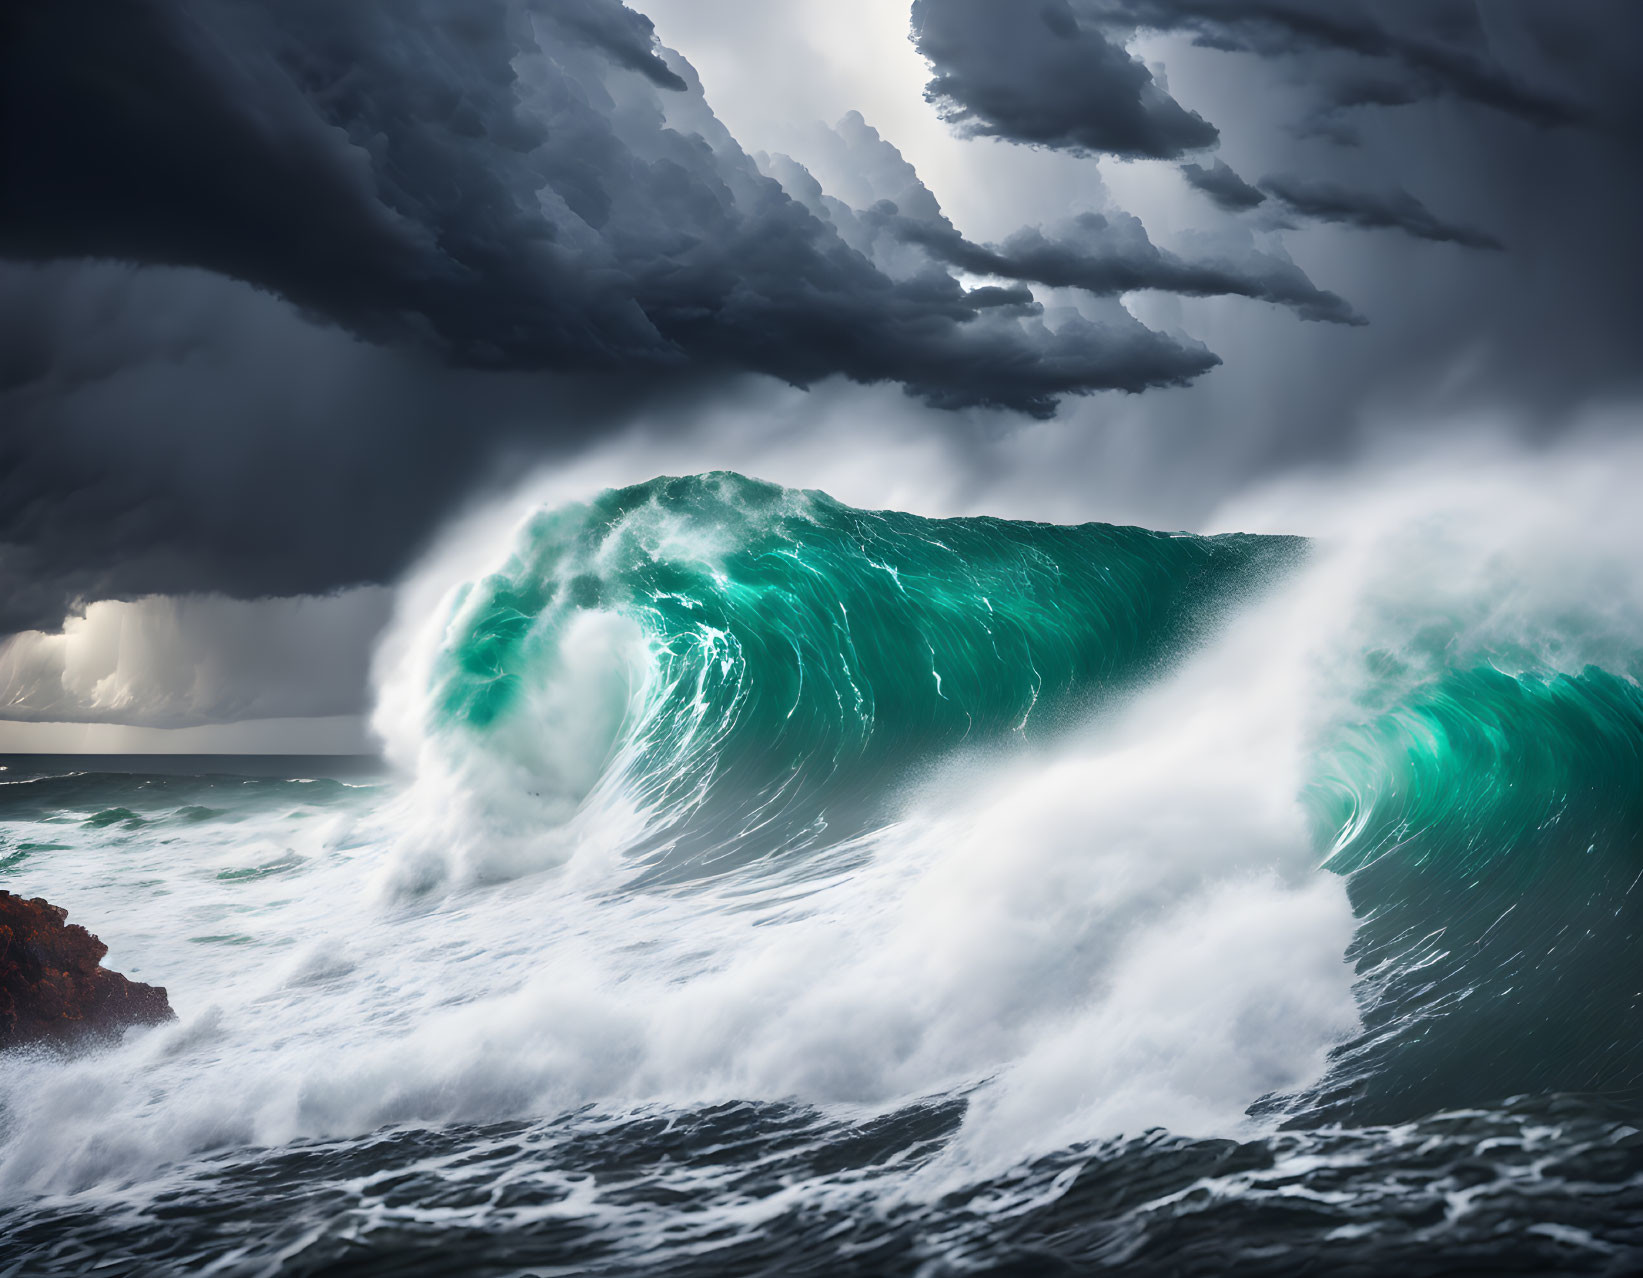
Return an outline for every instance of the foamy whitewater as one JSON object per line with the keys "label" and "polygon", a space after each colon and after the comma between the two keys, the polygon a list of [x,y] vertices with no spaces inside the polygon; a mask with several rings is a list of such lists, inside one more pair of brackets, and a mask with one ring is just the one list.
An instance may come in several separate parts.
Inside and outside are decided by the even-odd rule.
{"label": "foamy whitewater", "polygon": [[381,657],[376,721],[393,768],[363,776],[297,760],[274,776],[114,773],[15,757],[0,776],[0,886],[61,904],[109,943],[111,966],[167,988],[180,1020],[84,1056],[12,1055],[0,1075],[0,1273],[279,1274],[1297,1272],[1626,1272],[1643,1257],[1643,896],[1643,617],[1629,451],[1585,461],[1481,450],[1437,465],[1263,494],[1220,537],[858,510],[827,497],[718,471],[554,497],[490,540],[456,537],[409,584]]}

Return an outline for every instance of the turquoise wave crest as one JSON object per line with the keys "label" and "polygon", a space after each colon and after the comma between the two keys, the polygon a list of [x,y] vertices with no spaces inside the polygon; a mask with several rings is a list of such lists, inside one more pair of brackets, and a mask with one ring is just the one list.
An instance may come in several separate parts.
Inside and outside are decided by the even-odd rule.
{"label": "turquoise wave crest", "polygon": [[536,515],[504,566],[463,591],[435,675],[432,733],[468,741],[507,737],[532,716],[532,693],[563,674],[575,623],[593,611],[631,622],[643,646],[638,680],[602,749],[629,794],[664,819],[669,838],[715,848],[717,857],[756,827],[765,843],[787,846],[847,833],[874,811],[894,780],[942,750],[1055,730],[1074,711],[1138,685],[1188,648],[1230,598],[1268,578],[1302,552],[1300,539],[1241,535],[1199,537],[1096,524],[1061,526],[982,517],[941,519],[851,508],[819,492],[792,490],[725,472],[654,480]]}

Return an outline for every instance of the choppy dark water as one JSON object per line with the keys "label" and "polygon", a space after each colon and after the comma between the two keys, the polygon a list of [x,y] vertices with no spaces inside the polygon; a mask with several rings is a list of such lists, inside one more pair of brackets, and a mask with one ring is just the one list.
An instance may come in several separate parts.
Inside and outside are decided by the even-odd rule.
{"label": "choppy dark water", "polygon": [[607,1116],[585,1113],[543,1122],[382,1131],[365,1138],[220,1154],[174,1170],[141,1206],[88,1199],[30,1204],[4,1214],[12,1273],[508,1275],[1047,1274],[1102,1272],[1149,1274],[1626,1274],[1643,1265],[1643,1136],[1636,1107],[1598,1098],[1563,1096],[1431,1117],[1398,1127],[1283,1133],[1248,1141],[1189,1141],[1161,1133],[1037,1158],[1006,1177],[938,1192],[934,1182],[908,1191],[958,1126],[963,1102],[932,1103],[849,1124],[793,1106],[731,1104],[693,1111]]}

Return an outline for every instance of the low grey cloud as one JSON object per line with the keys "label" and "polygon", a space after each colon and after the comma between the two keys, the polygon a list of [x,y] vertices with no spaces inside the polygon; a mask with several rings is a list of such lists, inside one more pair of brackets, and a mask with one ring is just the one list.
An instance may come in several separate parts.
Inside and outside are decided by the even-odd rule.
{"label": "low grey cloud", "polygon": [[1410,193],[1400,188],[1378,191],[1352,188],[1336,182],[1304,179],[1290,174],[1264,178],[1261,185],[1292,211],[1323,221],[1341,223],[1367,229],[1396,229],[1418,239],[1451,243],[1474,249],[1502,250],[1505,244],[1484,230],[1442,220]]}
{"label": "low grey cloud", "polygon": [[[1181,105],[1127,46],[1139,32],[1183,34],[1208,47],[1270,58],[1305,59],[1315,99],[1295,127],[1350,142],[1357,134],[1342,113],[1362,106],[1398,106],[1444,98],[1476,103],[1543,127],[1597,123],[1603,116],[1570,73],[1574,49],[1561,14],[1522,5],[1497,18],[1465,3],[1392,4],[1369,0],[1052,0],[1030,6],[1001,5],[985,0],[914,0],[913,36],[934,72],[926,94],[948,120],[968,135],[1001,137],[1021,144],[1132,158],[1176,158],[1220,141],[1218,125]],[[1502,60],[1501,47],[1531,50],[1528,69]],[[1202,176],[1228,194],[1237,191],[1214,168]]]}
{"label": "low grey cloud", "polygon": [[604,52],[614,64],[640,73],[660,88],[682,92],[688,91],[689,85],[661,57],[656,47],[653,25],[647,17],[621,4],[613,4],[603,0],[557,0],[549,12],[560,34],[572,40],[580,40]]}
{"label": "low grey cloud", "polygon": [[[927,95],[961,132],[1086,154],[1172,159],[1222,141],[1217,125],[1180,105],[1126,46],[1141,33],[1182,35],[1205,47],[1303,65],[1307,96],[1291,126],[1297,133],[1352,144],[1361,137],[1354,111],[1448,101],[1484,107],[1536,127],[1636,132],[1634,105],[1605,36],[1617,22],[1629,37],[1643,38],[1643,19],[1596,0],[1553,6],[1513,3],[1484,7],[1451,1],[1416,6],[1371,0],[1055,0],[1029,10],[974,0],[915,0],[913,36],[935,73]],[[1443,224],[1400,195],[1377,202],[1369,197],[1330,199],[1314,191],[1306,202],[1329,208],[1337,221],[1354,205],[1383,225],[1406,225],[1416,234],[1484,248],[1488,236]],[[1256,206],[1261,195],[1218,158],[1209,166],[1187,163],[1181,169],[1190,183],[1232,212]]]}
{"label": "low grey cloud", "polygon": [[1341,296],[1317,288],[1293,262],[1251,252],[1241,261],[1188,260],[1152,245],[1139,221],[1128,215],[1088,212],[1075,216],[1048,233],[1040,228],[1023,228],[996,245],[975,244],[951,227],[900,217],[888,206],[868,213],[900,239],[923,247],[938,259],[967,272],[1080,290],[1102,297],[1156,288],[1185,296],[1239,296],[1290,307],[1305,319],[1348,324],[1365,322]]}
{"label": "low grey cloud", "polygon": [[1154,245],[1140,220],[1119,210],[1083,211],[1049,229],[1025,226],[998,244],[975,243],[957,229],[899,150],[853,112],[830,133],[851,173],[876,198],[867,209],[855,210],[829,197],[799,163],[785,156],[769,167],[797,197],[840,227],[845,240],[893,271],[895,258],[884,255],[884,238],[920,249],[935,261],[969,274],[1080,291],[1102,298],[1151,289],[1192,297],[1237,296],[1289,307],[1304,319],[1351,324],[1364,322],[1343,298],[1316,287],[1292,261],[1246,248],[1235,255],[1187,258]]}
{"label": "low grey cloud", "polygon": [[[1416,6],[1375,0],[1091,0],[1090,7],[1112,22],[1159,31],[1186,32],[1208,47],[1263,55],[1342,55],[1341,62],[1311,65],[1326,94],[1326,106],[1402,105],[1445,96],[1474,102],[1546,127],[1589,121],[1592,110],[1569,87],[1536,79],[1499,59],[1500,31],[1483,6],[1446,0]],[[1550,6],[1523,6],[1500,22],[1521,22],[1526,37],[1555,48],[1559,19]]]}
{"label": "low grey cloud", "polygon": [[1182,163],[1180,171],[1190,185],[1207,196],[1222,209],[1232,212],[1240,212],[1259,206],[1267,197],[1261,190],[1245,181],[1240,175],[1222,160],[1216,159],[1209,168],[1196,163]]}
{"label": "low grey cloud", "polygon": [[1064,0],[1044,0],[1026,5],[1003,5],[990,0],[914,0],[911,24],[916,45],[936,72],[925,92],[944,117],[969,136],[993,136],[1081,153],[1105,153],[1134,158],[1169,158],[1216,144],[1217,128],[1173,99],[1144,64],[1124,48],[1125,33],[1088,19],[1086,9]]}

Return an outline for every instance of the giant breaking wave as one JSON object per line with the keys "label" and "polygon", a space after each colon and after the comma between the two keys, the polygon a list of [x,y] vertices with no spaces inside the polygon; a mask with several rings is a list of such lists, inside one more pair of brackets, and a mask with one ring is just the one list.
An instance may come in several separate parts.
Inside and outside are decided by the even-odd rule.
{"label": "giant breaking wave", "polygon": [[[1613,566],[1614,528],[1570,525],[1569,477],[1473,467],[1465,502],[1408,485],[1340,509],[1324,536],[1200,535],[872,511],[727,473],[663,479],[537,507],[473,568],[430,566],[385,653],[378,721],[406,778],[370,788],[214,779],[43,777],[7,788],[9,872],[51,869],[53,894],[107,923],[144,978],[168,986],[183,1021],[71,1066],[23,1061],[0,1082],[8,1126],[0,1183],[20,1193],[105,1189],[126,1201],[206,1152],[330,1140],[344,1153],[386,1125],[464,1144],[470,1124],[518,1122],[627,1131],[754,1106],[758,1124],[790,1112],[824,1163],[837,1133],[908,1121],[917,1138],[864,1182],[818,1174],[817,1195],[939,1205],[956,1186],[987,1185],[1143,1133],[1318,1142],[1343,1123],[1398,1168],[1397,1141],[1373,1127],[1532,1093],[1634,1094],[1643,1082],[1643,1021],[1633,973],[1643,957],[1642,603]],[[712,1196],[687,1165],[677,1192]],[[1032,1193],[1063,1193],[1059,1171]]]}
{"label": "giant breaking wave", "polygon": [[452,795],[487,801],[477,825],[494,841],[496,813],[528,794],[540,803],[519,806],[519,826],[534,839],[590,804],[627,804],[646,833],[632,853],[684,875],[836,842],[884,818],[895,783],[945,750],[1044,736],[1159,673],[1205,635],[1222,607],[1298,557],[1300,538],[1169,534],[1096,524],[1069,527],[982,518],[934,519],[853,509],[826,496],[723,473],[651,481],[538,513],[527,521],[502,567],[454,591],[436,649],[414,677],[426,696],[414,728],[416,747],[453,773]]}
{"label": "giant breaking wave", "polygon": [[[1292,536],[1192,536],[1097,524],[1073,526],[857,510],[823,495],[721,473],[654,480],[533,514],[501,567],[456,589],[414,671],[419,776],[445,819],[418,820],[409,883],[505,878],[570,859],[591,842],[619,848],[620,875],[635,889],[763,868],[796,881],[885,863],[894,843],[922,844],[938,880],[966,848],[1076,893],[1096,927],[1070,925],[1024,968],[1040,979],[1081,950],[1120,954],[1145,915],[1277,871],[1284,902],[1343,886],[1357,922],[1344,950],[1354,972],[1355,1020],[1298,974],[1298,1010],[1271,1009],[1300,1062],[1332,1049],[1318,1081],[1297,1060],[1254,1074],[1272,1085],[1256,1109],[1376,1122],[1525,1091],[1627,1089],[1643,1083],[1643,1011],[1614,966],[1637,953],[1643,697],[1625,631],[1547,609],[1480,619],[1477,582],[1380,598],[1362,568]],[[1154,881],[1121,859],[1136,854],[1178,864]],[[1582,649],[1595,649],[1619,669],[1565,665]],[[1340,613],[1322,643],[1313,609]],[[1270,1032],[1257,1015],[1233,1037]],[[1266,973],[1240,995],[1258,1001]]]}

